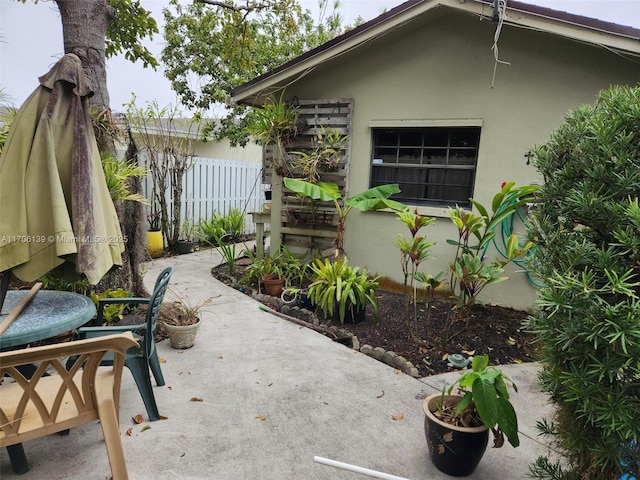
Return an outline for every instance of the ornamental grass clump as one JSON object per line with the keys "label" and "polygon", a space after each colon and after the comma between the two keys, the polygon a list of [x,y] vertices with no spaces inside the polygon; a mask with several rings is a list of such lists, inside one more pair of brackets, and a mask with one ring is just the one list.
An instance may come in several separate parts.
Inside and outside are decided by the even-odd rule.
{"label": "ornamental grass clump", "polygon": [[637,446],[640,432],[640,219],[640,88],[614,87],[600,92],[595,105],[580,106],[568,113],[564,123],[547,142],[534,150],[534,163],[546,182],[539,193],[531,237],[538,245],[531,259],[531,269],[547,284],[538,293],[538,312],[528,320],[528,328],[537,336],[544,368],[540,376],[541,384],[556,406],[553,418],[540,421],[539,426],[564,456],[560,462],[541,456],[530,470],[536,478],[608,480],[623,478],[624,473],[640,479],[640,452]]}

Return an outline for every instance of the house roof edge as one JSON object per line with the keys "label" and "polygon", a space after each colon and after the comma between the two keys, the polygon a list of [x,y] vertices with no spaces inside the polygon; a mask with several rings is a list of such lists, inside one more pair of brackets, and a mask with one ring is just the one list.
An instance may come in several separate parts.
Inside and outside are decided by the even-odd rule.
{"label": "house roof edge", "polygon": [[[280,81],[294,77],[300,78],[324,62],[349,51],[377,37],[387,33],[431,10],[441,7],[446,7],[487,18],[494,18],[494,0],[408,0],[387,12],[295,58],[284,64],[233,89],[231,93],[231,100],[236,103],[251,105],[259,104],[261,98],[280,89],[274,86]],[[506,6],[505,24],[528,28],[558,35],[575,40],[640,56],[640,29],[516,1],[510,0]]]}

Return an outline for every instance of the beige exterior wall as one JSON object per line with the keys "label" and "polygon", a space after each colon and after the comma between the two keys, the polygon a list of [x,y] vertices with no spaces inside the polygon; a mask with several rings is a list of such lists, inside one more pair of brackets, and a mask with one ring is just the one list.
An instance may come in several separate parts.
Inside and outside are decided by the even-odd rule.
{"label": "beige exterior wall", "polygon": [[232,147],[227,139],[221,141],[197,142],[195,146],[195,155],[200,157],[229,160],[256,163],[262,162],[262,148],[256,144],[250,142],[244,147]]}
{"label": "beige exterior wall", "polygon": [[[196,141],[194,147],[194,152],[195,156],[208,158],[258,163],[262,162],[262,147],[250,142],[244,147],[232,147],[227,139],[220,141],[210,141],[206,142],[200,141]],[[144,145],[139,139],[137,134],[134,133],[134,137],[138,140],[140,146]],[[120,148],[126,150],[127,144],[122,144]]]}
{"label": "beige exterior wall", "polygon": [[[399,126],[402,119],[416,125],[460,124],[482,125],[474,198],[487,205],[504,180],[512,180],[520,184],[539,180],[533,166],[527,164],[524,156],[532,145],[543,143],[562,122],[565,112],[581,104],[593,103],[598,91],[613,84],[636,84],[640,79],[638,64],[605,50],[542,33],[504,26],[499,43],[500,58],[511,65],[498,65],[493,88],[494,59],[491,49],[496,25],[469,15],[440,9],[408,25],[319,67],[288,87],[286,97],[311,98],[354,98],[353,143],[349,179],[349,189],[351,196],[367,189],[369,184],[371,151],[371,125]],[[351,262],[401,283],[400,255],[393,242],[398,233],[409,234],[393,214],[385,212],[361,213],[354,210],[347,220],[346,251]],[[536,291],[519,267],[509,268],[510,281],[488,287],[480,300],[526,309],[533,307]],[[433,274],[446,269],[454,250],[445,241],[456,237],[457,233],[446,211],[419,207],[421,213],[438,217],[438,221],[422,231],[427,237],[438,243],[432,250],[437,259],[425,261],[421,270]]]}

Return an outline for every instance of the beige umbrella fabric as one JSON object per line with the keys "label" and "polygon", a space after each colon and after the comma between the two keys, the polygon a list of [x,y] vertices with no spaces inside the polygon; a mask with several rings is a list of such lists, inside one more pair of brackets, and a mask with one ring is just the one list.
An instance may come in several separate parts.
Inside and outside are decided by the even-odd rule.
{"label": "beige umbrella fabric", "polygon": [[90,82],[83,73],[80,60],[76,55],[67,54],[46,74],[39,78],[41,84],[18,111],[0,158],[0,273],[10,269],[22,281],[32,281],[66,262],[73,262],[76,273],[85,275],[91,285],[95,285],[115,265],[121,266],[124,244],[116,212],[107,187],[91,122],[88,99],[93,93]]}

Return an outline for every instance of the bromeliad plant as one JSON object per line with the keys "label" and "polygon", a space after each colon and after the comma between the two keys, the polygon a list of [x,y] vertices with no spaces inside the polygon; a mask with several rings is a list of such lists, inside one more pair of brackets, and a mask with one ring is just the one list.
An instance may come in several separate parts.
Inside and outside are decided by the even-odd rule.
{"label": "bromeliad plant", "polygon": [[491,429],[494,436],[494,447],[499,448],[504,444],[505,435],[512,446],[517,447],[519,443],[517,416],[514,408],[509,399],[509,393],[507,387],[507,381],[511,384],[513,388],[517,393],[517,386],[509,377],[500,370],[490,365],[488,355],[480,355],[473,358],[471,371],[466,371],[448,389],[446,393],[450,395],[455,388],[463,397],[447,420],[441,419],[446,422],[466,427],[471,427],[483,425]]}
{"label": "bromeliad plant", "polygon": [[285,148],[298,133],[299,111],[297,107],[289,104],[284,99],[285,93],[284,89],[278,99],[269,95],[261,108],[254,108],[247,114],[248,124],[248,133],[263,146],[273,146],[274,150],[270,166],[274,168],[276,172],[281,175],[288,173],[288,155]]}
{"label": "bromeliad plant", "polygon": [[334,129],[328,130],[322,127],[322,131],[316,135],[312,151],[302,151],[290,152],[298,156],[292,163],[293,167],[299,169],[305,179],[312,183],[317,183],[322,172],[328,172],[337,171],[345,161],[344,158],[348,136],[341,135],[339,131]]}

